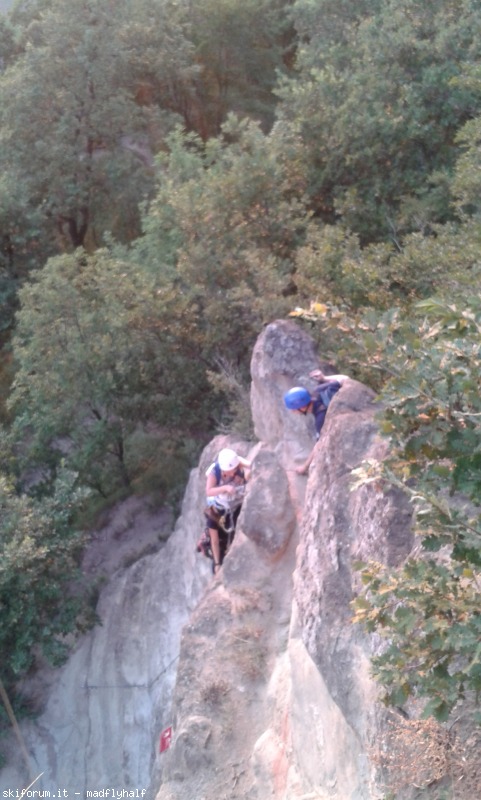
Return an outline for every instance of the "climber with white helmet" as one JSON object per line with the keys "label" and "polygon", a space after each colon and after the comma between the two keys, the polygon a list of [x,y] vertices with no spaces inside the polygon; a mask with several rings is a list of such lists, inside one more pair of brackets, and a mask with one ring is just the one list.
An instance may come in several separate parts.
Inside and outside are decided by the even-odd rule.
{"label": "climber with white helmet", "polygon": [[219,533],[221,529],[221,521],[228,512],[232,518],[232,534],[239,515],[246,483],[250,473],[251,463],[229,448],[224,448],[219,453],[217,458],[206,471],[206,489],[207,507],[204,512],[207,522],[205,535],[209,540],[214,563],[213,570],[215,575],[222,564],[224,554],[219,538]]}
{"label": "climber with white helmet", "polygon": [[[344,381],[349,377],[345,375],[326,375],[318,369],[311,372],[310,376],[319,382],[312,393],[302,386],[295,386],[284,394],[284,403],[287,409],[306,415],[313,413],[316,431],[316,439],[318,439],[324,423],[328,406],[332,398],[339,390]],[[314,456],[314,448],[303,465],[296,468],[296,472],[301,475],[307,472]]]}

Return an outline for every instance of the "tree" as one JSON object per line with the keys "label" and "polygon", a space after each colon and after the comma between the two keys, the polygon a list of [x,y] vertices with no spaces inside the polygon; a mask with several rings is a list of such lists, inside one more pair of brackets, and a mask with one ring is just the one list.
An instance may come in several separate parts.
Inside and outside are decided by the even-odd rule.
{"label": "tree", "polygon": [[189,127],[197,132],[205,139],[218,134],[229,113],[259,121],[266,132],[273,124],[276,100],[275,89],[278,73],[286,70],[285,55],[292,43],[294,33],[289,21],[287,11],[290,5],[284,0],[246,0],[242,3],[232,0],[188,0],[190,27],[190,38],[195,48],[195,59],[200,68],[198,78],[194,84],[191,100],[186,116]]}
{"label": "tree", "polygon": [[225,401],[208,388],[209,371],[233,371],[241,385],[247,374],[252,344],[262,323],[288,308],[294,248],[303,235],[306,219],[303,204],[298,198],[304,178],[290,158],[291,142],[279,128],[269,141],[256,125],[232,119],[226,124],[222,138],[203,143],[197,136],[177,133],[169,139],[170,152],[159,164],[159,190],[144,216],[144,234],[128,252],[117,246],[88,256],[83,250],[51,260],[22,290],[13,347],[17,369],[10,406],[15,415],[15,432],[20,440],[28,433],[27,458],[56,463],[62,450],[70,466],[78,471],[81,479],[107,495],[120,485],[130,486],[143,470],[137,447],[140,436],[147,447],[148,432],[164,431],[160,451],[173,460],[177,450],[187,452],[189,438],[207,434],[221,417],[226,418]]}
{"label": "tree", "polygon": [[195,47],[191,40],[191,10],[188,4],[174,0],[136,0],[134,9],[130,3],[122,3],[116,11],[115,18],[118,38],[121,46],[125,51],[126,67],[124,88],[129,91],[147,115],[149,140],[154,153],[165,147],[165,137],[170,128],[170,116],[167,112],[189,125],[189,99],[193,93],[193,87],[199,74],[199,68],[195,58]]}
{"label": "tree", "polygon": [[89,609],[87,587],[82,583],[78,566],[78,560],[84,538],[72,523],[74,512],[85,499],[85,494],[75,487],[76,475],[64,471],[59,477],[53,495],[40,501],[16,493],[3,472],[0,478],[0,617],[1,679],[10,688],[29,671],[40,651],[54,665],[61,663],[68,651],[67,635],[87,629],[94,622],[94,613]]}
{"label": "tree", "polygon": [[374,669],[387,691],[389,701],[401,705],[414,693],[428,700],[426,711],[444,720],[458,700],[468,693],[478,697],[481,686],[481,555],[481,511],[479,501],[481,478],[479,451],[481,439],[481,406],[479,391],[481,305],[475,302],[468,307],[440,301],[424,301],[418,305],[418,321],[393,319],[384,358],[394,376],[387,384],[383,394],[386,405],[383,427],[393,444],[393,456],[383,468],[374,464],[366,465],[362,480],[385,480],[400,486],[411,495],[416,512],[418,533],[422,538],[422,557],[408,559],[400,570],[394,571],[375,565],[364,565],[362,572],[367,594],[357,603],[357,619],[386,636],[386,648],[374,660]]}
{"label": "tree", "polygon": [[302,239],[307,219],[301,197],[305,177],[291,158],[292,142],[280,128],[269,137],[265,136],[256,124],[231,117],[224,126],[222,136],[204,143],[197,136],[178,133],[169,140],[170,152],[162,164],[158,191],[144,218],[144,235],[133,248],[135,258],[157,274],[163,273],[176,292],[177,300],[171,311],[171,325],[175,317],[190,334],[195,351],[212,370],[219,356],[226,357],[243,372],[247,372],[252,344],[263,322],[287,309],[295,247]]}
{"label": "tree", "polygon": [[456,134],[464,123],[478,113],[480,100],[479,86],[455,80],[471,65],[479,62],[479,4],[471,0],[439,0],[427,4],[418,0],[400,3],[396,0],[333,3],[328,0],[315,4],[302,0],[294,5],[293,15],[302,43],[298,56],[299,77],[285,79],[280,91],[279,115],[302,134],[302,150],[310,168],[310,198],[315,213],[329,223],[341,218],[346,226],[360,234],[362,242],[391,238],[396,245],[405,232],[426,229],[434,222],[443,222],[452,217],[448,180],[457,156]]}
{"label": "tree", "polygon": [[[452,183],[452,187],[455,200],[455,205],[461,218],[466,222],[472,219],[479,219],[480,212],[479,197],[479,191],[480,185],[478,176],[480,157],[481,114],[465,124],[459,132],[456,140],[460,150]],[[478,65],[469,70],[458,81],[467,88],[475,87],[478,91],[481,87],[481,76]]]}
{"label": "tree", "polygon": [[432,225],[430,235],[415,233],[405,236],[398,247],[389,242],[381,242],[362,247],[360,238],[340,224],[328,226],[312,220],[306,228],[305,240],[296,250],[293,280],[296,285],[299,304],[305,304],[314,298],[317,302],[333,304],[356,315],[363,309],[387,310],[395,305],[408,308],[417,300],[430,297],[433,293],[448,297],[469,297],[469,287],[478,279],[480,238],[479,226],[476,218],[470,218],[463,224]]}
{"label": "tree", "polygon": [[[345,346],[353,361],[363,361],[364,380],[379,387],[382,411],[379,416],[381,430],[390,440],[390,455],[384,462],[369,461],[353,472],[353,489],[371,484],[382,490],[397,486],[412,499],[418,544],[412,555],[396,569],[374,562],[357,565],[364,588],[354,601],[354,620],[382,637],[384,643],[372,661],[374,674],[383,686],[387,702],[401,707],[412,695],[425,701],[425,713],[445,720],[458,701],[467,695],[478,698],[481,687],[481,509],[479,498],[481,483],[481,403],[479,391],[479,373],[481,365],[481,304],[474,299],[468,307],[461,291],[458,301],[424,300],[404,311],[396,309],[353,316],[319,304],[303,317],[320,320],[326,333],[335,325],[347,342]],[[369,374],[382,373],[382,380],[370,380]]]}
{"label": "tree", "polygon": [[[140,43],[150,10],[159,7],[157,3],[139,3],[140,18],[129,30],[126,24],[127,7],[121,2],[113,16],[110,0],[75,0],[67,6],[59,0],[52,0],[42,14],[29,25],[27,49],[0,78],[0,136],[3,171],[10,176],[8,198],[12,207],[24,208],[24,236],[33,233],[28,214],[35,213],[40,230],[35,234],[45,237],[46,254],[52,253],[52,240],[57,251],[84,245],[96,246],[107,228],[124,240],[132,239],[138,231],[137,205],[152,184],[152,143],[150,133],[154,130],[157,144],[172,124],[173,112],[159,104],[141,105],[137,96],[142,69],[135,49]],[[155,27],[158,55],[155,63],[148,65],[158,81],[167,85],[171,75],[183,75],[189,47],[180,31],[174,39],[176,56],[172,50],[172,24]],[[12,238],[16,234],[5,215],[2,224]],[[144,63],[146,68],[154,43],[152,34]],[[160,101],[160,91],[153,100]]]}
{"label": "tree", "polygon": [[21,307],[13,343],[13,350],[17,367],[10,403],[15,412],[14,433],[23,445],[26,462],[55,465],[63,457],[82,482],[106,495],[122,486],[127,487],[145,468],[145,453],[139,444],[149,437],[156,442],[158,460],[170,458],[170,469],[164,471],[157,490],[169,488],[178,474],[177,467],[189,445],[189,430],[204,430],[207,403],[202,365],[185,343],[189,331],[179,331],[169,323],[173,294],[142,268],[110,256],[105,250],[90,256],[79,250],[74,253],[52,259],[20,293]]}

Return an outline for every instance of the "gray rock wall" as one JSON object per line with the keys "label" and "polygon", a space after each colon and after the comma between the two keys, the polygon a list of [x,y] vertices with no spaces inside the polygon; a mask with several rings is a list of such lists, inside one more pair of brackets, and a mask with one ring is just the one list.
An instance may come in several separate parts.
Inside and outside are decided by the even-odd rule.
{"label": "gray rock wall", "polygon": [[396,564],[411,548],[410,512],[402,497],[367,487],[351,492],[351,470],[370,456],[382,457],[385,445],[377,435],[375,396],[367,387],[349,380],[331,404],[308,479],[294,472],[314,444],[306,419],[285,410],[282,395],[292,385],[309,385],[309,371],[320,365],[310,338],[292,322],[277,321],[263,330],[252,357],[252,406],[255,430],[261,441],[256,450],[252,479],[240,517],[236,539],[221,573],[212,583],[183,634],[178,679],[174,697],[174,715],[179,733],[165,759],[157,800],[212,799],[216,797],[291,800],[334,798],[341,800],[367,800],[384,797],[371,754],[384,723],[384,714],[369,674],[370,641],[350,623],[354,579],[351,566],[353,559],[374,557]]}
{"label": "gray rock wall", "polygon": [[363,683],[358,682],[358,650],[368,648],[360,632],[350,624],[353,589],[352,561],[371,558],[393,564],[408,554],[412,544],[410,529],[411,511],[404,497],[393,491],[386,493],[371,485],[352,491],[351,471],[365,459],[379,456],[382,450],[374,417],[376,410],[373,393],[354,381],[349,381],[332,401],[310,471],[301,525],[294,595],[304,644],[323,677],[333,699],[343,712],[348,722],[358,733],[362,733],[365,720],[359,710],[362,706]]}
{"label": "gray rock wall", "polygon": [[[269,800],[324,800],[369,800],[383,796],[370,752],[383,724],[383,712],[368,670],[371,642],[350,624],[350,605],[356,582],[352,559],[374,557],[396,564],[411,547],[410,512],[403,499],[395,493],[384,494],[371,485],[351,492],[350,473],[365,457],[382,456],[385,445],[378,437],[374,393],[356,381],[348,381],[332,402],[308,477],[299,476],[295,470],[313,447],[313,431],[306,419],[284,409],[283,392],[295,384],[309,385],[309,372],[320,364],[311,338],[292,321],[276,321],[264,329],[252,353],[252,412],[258,442],[251,445],[220,436],[210,444],[189,481],[180,518],[168,543],[148,549],[130,565],[112,556],[117,533],[105,547],[110,576],[98,602],[102,624],[80,642],[66,665],[55,673],[42,714],[21,727],[36,773],[44,772],[37,788],[69,791],[69,798],[108,788],[146,792],[146,797],[161,800]],[[217,451],[228,443],[253,458],[254,464],[234,543],[219,574],[213,578],[208,562],[193,551],[200,531],[206,468]],[[13,744],[11,764],[0,773],[0,788],[24,789],[29,779]],[[173,744],[164,754],[157,753],[159,733],[168,724],[173,724]],[[123,536],[135,538],[135,515],[124,526]],[[93,570],[95,558],[85,562]]]}
{"label": "gray rock wall", "polygon": [[49,684],[42,713],[29,722],[22,722],[21,729],[31,761],[30,775],[13,739],[8,748],[8,764],[0,773],[0,790],[23,790],[33,777],[43,774],[32,788],[43,791],[66,790],[70,798],[107,788],[141,791],[149,786],[160,732],[169,723],[172,692],[175,679],[182,627],[210,581],[209,567],[194,550],[202,523],[200,511],[203,506],[203,482],[197,469],[192,472],[186,490],[181,515],[170,538],[165,544],[165,511],[151,511],[131,501],[117,508],[113,519],[98,535],[85,557],[85,569],[91,575],[109,573],[101,590],[97,609],[101,623],[80,641],[65,666],[48,674]]}

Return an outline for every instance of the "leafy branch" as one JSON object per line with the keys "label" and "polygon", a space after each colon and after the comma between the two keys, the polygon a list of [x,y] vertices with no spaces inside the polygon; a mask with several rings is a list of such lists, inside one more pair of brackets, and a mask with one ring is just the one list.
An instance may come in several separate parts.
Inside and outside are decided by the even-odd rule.
{"label": "leafy branch", "polygon": [[[362,356],[366,361],[366,370],[379,369],[381,374],[379,427],[390,443],[390,456],[382,462],[369,460],[353,471],[352,490],[369,483],[381,488],[397,487],[408,496],[413,508],[418,545],[408,561],[395,569],[376,563],[356,564],[363,589],[353,603],[354,621],[380,636],[382,644],[372,661],[373,672],[384,688],[386,702],[402,706],[411,695],[425,698],[425,713],[445,720],[458,701],[469,693],[477,699],[481,692],[481,509],[478,496],[481,488],[481,400],[478,389],[481,370],[481,300],[474,298],[469,307],[437,298],[420,302],[407,312],[395,311],[350,315],[328,306],[316,309],[322,329],[337,325],[348,336],[353,359]],[[312,323],[313,307],[307,314]]]}

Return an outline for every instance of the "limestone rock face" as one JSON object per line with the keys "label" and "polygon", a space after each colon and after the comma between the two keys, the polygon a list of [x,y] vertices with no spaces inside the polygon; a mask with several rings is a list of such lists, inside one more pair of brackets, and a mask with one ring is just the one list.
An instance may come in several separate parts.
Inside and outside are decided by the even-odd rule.
{"label": "limestone rock face", "polygon": [[353,729],[358,731],[363,722],[359,714],[364,688],[358,681],[358,648],[363,648],[362,640],[350,624],[350,603],[353,597],[352,560],[371,559],[394,564],[407,555],[412,545],[410,530],[411,510],[401,494],[393,491],[387,494],[372,485],[351,492],[351,470],[365,459],[381,456],[382,451],[373,414],[376,410],[371,392],[353,381],[344,387],[332,401],[310,471],[301,525],[294,595],[298,610],[302,639],[323,677],[335,702],[339,705]]}
{"label": "limestone rock face", "polygon": [[299,433],[299,426],[294,423],[294,415],[288,416],[285,412],[282,400],[284,392],[294,385],[309,385],[309,372],[320,364],[316,354],[313,340],[292,321],[279,320],[267,326],[254,347],[251,363],[251,403],[255,432],[258,439],[270,446],[276,446],[283,441],[290,440],[292,433],[297,440]]}
{"label": "limestone rock face", "polygon": [[279,321],[267,326],[257,341],[252,357],[252,408],[256,433],[261,440],[254,453],[253,475],[239,520],[237,537],[220,574],[212,582],[183,633],[177,682],[173,700],[174,718],[180,731],[200,717],[210,720],[209,737],[198,744],[210,762],[205,768],[178,770],[183,760],[183,739],[176,739],[165,758],[157,800],[212,799],[216,797],[289,800],[336,798],[340,800],[367,800],[384,797],[370,753],[383,725],[383,711],[369,673],[370,642],[350,622],[350,607],[356,580],[351,567],[353,559],[373,557],[394,564],[407,555],[411,547],[410,512],[402,497],[394,493],[385,495],[370,486],[351,492],[351,471],[366,458],[383,456],[385,446],[378,435],[374,392],[349,379],[331,403],[308,478],[298,476],[294,469],[315,444],[305,418],[286,411],[282,394],[292,385],[311,386],[309,372],[320,364],[310,338],[292,322]]}
{"label": "limestone rock face", "polygon": [[275,453],[267,448],[259,449],[255,458],[251,484],[249,488],[249,501],[245,503],[241,513],[242,517],[240,522],[243,532],[264,551],[273,555],[280,555],[285,549],[296,527],[296,517],[292,501],[290,496],[288,478]]}
{"label": "limestone rock face", "polygon": [[[70,794],[109,787],[146,791],[146,800],[328,800],[374,800],[384,797],[370,752],[383,724],[383,711],[368,670],[372,642],[350,623],[350,602],[357,588],[353,560],[372,557],[395,565],[411,548],[410,512],[402,497],[393,492],[384,494],[373,485],[351,491],[351,470],[370,457],[383,457],[385,445],[378,435],[375,397],[369,388],[349,379],[331,403],[307,478],[294,471],[315,445],[309,420],[284,408],[282,394],[294,384],[313,388],[308,372],[323,365],[309,336],[293,322],[280,320],[267,326],[258,339],[252,355],[252,411],[257,440],[254,444],[218,436],[207,448],[186,489],[182,513],[169,540],[152,547],[145,539],[145,517],[142,523],[142,557],[129,565],[124,559],[102,557],[113,571],[100,596],[99,611],[103,624],[81,641],[65,667],[57,671],[41,716],[21,727],[35,771],[43,773],[41,788],[66,788]],[[233,544],[219,573],[212,577],[210,563],[194,551],[201,528],[206,469],[222,446],[230,446],[253,460],[253,469]],[[16,754],[0,775],[0,788],[24,789],[28,778]],[[164,753],[158,753],[159,732],[169,724],[173,729],[172,744]]]}
{"label": "limestone rock face", "polygon": [[[171,720],[171,702],[182,628],[210,582],[210,564],[194,550],[201,531],[205,480],[203,473],[219,449],[229,443],[225,437],[217,437],[206,450],[199,468],[192,471],[185,493],[181,515],[166,543],[166,510],[149,509],[147,503],[134,498],[120,505],[96,536],[84,559],[84,569],[91,576],[97,575],[102,581],[97,610],[101,623],[80,640],[64,667],[37,676],[34,687],[37,706],[43,698],[41,714],[20,726],[31,762],[28,770],[15,739],[7,745],[7,766],[0,771],[0,790],[22,790],[42,772],[42,778],[35,783],[35,789],[54,792],[59,788],[67,790],[70,797],[105,788],[146,790],[151,779],[160,732]],[[42,677],[47,688],[39,686]]]}

